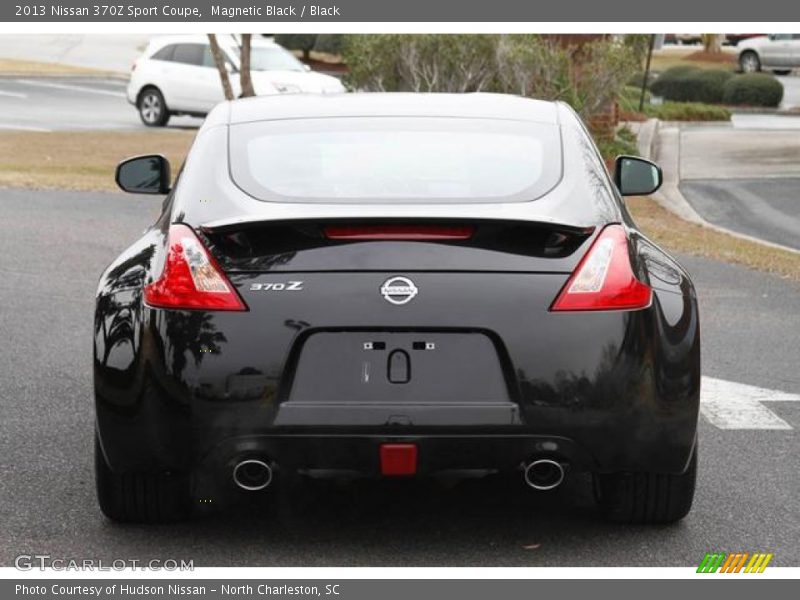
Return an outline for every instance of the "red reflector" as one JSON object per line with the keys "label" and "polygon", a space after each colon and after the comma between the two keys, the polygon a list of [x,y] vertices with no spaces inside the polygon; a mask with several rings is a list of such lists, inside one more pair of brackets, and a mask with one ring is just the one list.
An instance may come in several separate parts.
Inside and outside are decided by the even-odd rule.
{"label": "red reflector", "polygon": [[652,302],[652,288],[637,279],[631,266],[627,235],[623,227],[619,225],[610,225],[603,230],[587,252],[551,307],[552,311],[630,310],[647,308]]}
{"label": "red reflector", "polygon": [[162,308],[243,311],[247,309],[237,292],[191,228],[182,224],[170,225],[167,246],[167,254],[160,278],[144,287],[144,300],[149,306]]}
{"label": "red reflector", "polygon": [[381,444],[380,450],[381,474],[385,476],[407,476],[416,474],[417,464],[417,446],[414,444]]}
{"label": "red reflector", "polygon": [[474,232],[474,227],[468,226],[420,225],[329,225],[324,227],[325,236],[330,239],[337,240],[379,240],[412,241],[439,240],[463,240],[471,238]]}

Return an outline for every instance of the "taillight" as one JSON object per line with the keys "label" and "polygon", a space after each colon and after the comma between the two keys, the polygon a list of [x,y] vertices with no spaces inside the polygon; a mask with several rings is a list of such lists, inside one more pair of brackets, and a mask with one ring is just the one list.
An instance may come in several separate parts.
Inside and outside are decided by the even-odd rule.
{"label": "taillight", "polygon": [[329,225],[324,227],[324,234],[328,239],[337,240],[365,241],[372,240],[397,241],[432,241],[463,240],[471,238],[474,232],[474,226],[457,226],[426,224],[420,225]]}
{"label": "taillight", "polygon": [[601,232],[568,281],[551,307],[552,311],[630,310],[647,308],[652,300],[652,289],[637,279],[632,270],[628,248],[627,234],[621,225],[610,225]]}
{"label": "taillight", "polygon": [[162,308],[243,311],[248,309],[232,285],[190,227],[180,224],[169,226],[167,254],[162,274],[156,281],[144,287],[144,300],[149,306]]}

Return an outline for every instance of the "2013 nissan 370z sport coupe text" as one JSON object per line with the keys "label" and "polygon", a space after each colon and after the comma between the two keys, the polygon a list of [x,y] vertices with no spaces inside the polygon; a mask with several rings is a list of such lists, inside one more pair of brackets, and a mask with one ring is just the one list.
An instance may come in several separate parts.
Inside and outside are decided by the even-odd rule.
{"label": "2013 nissan 370z sport coupe text", "polygon": [[567,105],[493,94],[384,94],[270,96],[222,103],[207,116],[172,190],[169,163],[159,155],[131,158],[118,166],[117,182],[125,191],[166,195],[160,218],[102,274],[97,292],[94,349],[97,487],[102,512],[119,521],[175,520],[207,505],[223,506],[247,494],[268,494],[287,475],[409,477],[457,471],[517,472],[520,483],[542,491],[555,488],[573,472],[592,472],[599,504],[613,520],[641,523],[673,522],[688,514],[694,494],[700,373],[698,309],[693,285],[682,266],[638,231],[621,196],[653,193],[661,183],[661,170],[643,158],[619,157],[612,180],[579,118]]}

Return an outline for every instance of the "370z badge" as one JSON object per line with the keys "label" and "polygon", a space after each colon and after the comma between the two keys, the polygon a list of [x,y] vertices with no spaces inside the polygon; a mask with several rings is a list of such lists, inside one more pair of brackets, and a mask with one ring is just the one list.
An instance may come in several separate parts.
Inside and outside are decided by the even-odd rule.
{"label": "370z badge", "polygon": [[414,283],[409,279],[404,277],[393,277],[384,282],[380,290],[385,300],[395,305],[404,305],[413,299],[418,293],[418,289]]}
{"label": "370z badge", "polygon": [[249,287],[250,291],[299,291],[303,290],[303,281],[287,281],[289,282],[266,283],[254,283]]}

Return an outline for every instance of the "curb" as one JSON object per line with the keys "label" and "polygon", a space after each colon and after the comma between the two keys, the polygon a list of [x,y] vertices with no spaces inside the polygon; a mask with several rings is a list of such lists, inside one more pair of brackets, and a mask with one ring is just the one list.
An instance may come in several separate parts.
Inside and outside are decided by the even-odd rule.
{"label": "curb", "polygon": [[730,236],[774,249],[800,254],[800,250],[741,233],[709,222],[702,217],[686,199],[679,188],[680,180],[680,127],[672,124],[666,126],[658,119],[651,119],[642,126],[638,143],[639,150],[643,157],[659,163],[663,169],[664,179],[661,189],[652,197],[659,205],[687,221]]}

